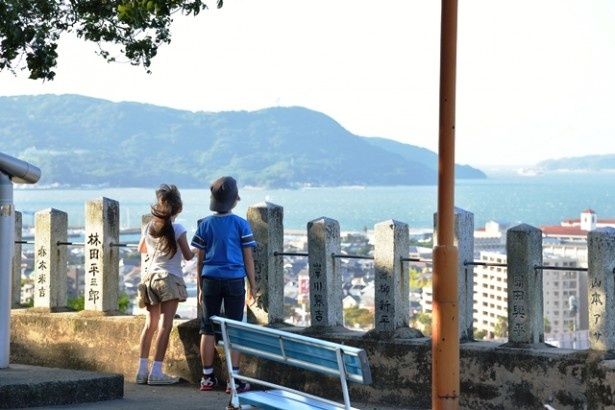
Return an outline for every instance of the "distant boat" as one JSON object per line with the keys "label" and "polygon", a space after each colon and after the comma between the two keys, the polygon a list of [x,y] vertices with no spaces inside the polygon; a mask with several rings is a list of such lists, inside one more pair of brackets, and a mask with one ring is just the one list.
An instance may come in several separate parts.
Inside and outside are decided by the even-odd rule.
{"label": "distant boat", "polygon": [[521,168],[517,170],[517,174],[521,176],[533,177],[538,176],[543,174],[543,172],[539,170],[531,168]]}

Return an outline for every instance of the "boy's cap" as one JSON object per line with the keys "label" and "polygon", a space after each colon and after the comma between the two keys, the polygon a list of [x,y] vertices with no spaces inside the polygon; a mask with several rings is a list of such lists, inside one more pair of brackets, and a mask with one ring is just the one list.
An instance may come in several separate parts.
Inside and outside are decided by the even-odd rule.
{"label": "boy's cap", "polygon": [[210,199],[210,210],[219,213],[226,213],[231,211],[234,205],[236,200],[239,200],[238,190],[236,181],[233,177],[225,176],[214,181],[210,187],[211,194]]}

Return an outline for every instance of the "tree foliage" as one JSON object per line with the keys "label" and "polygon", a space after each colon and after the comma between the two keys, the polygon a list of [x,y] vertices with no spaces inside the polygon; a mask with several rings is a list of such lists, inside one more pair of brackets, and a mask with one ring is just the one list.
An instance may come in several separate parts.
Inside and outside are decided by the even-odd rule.
{"label": "tree foliage", "polygon": [[483,340],[488,335],[488,331],[484,329],[477,330],[479,329],[474,328],[474,339],[477,340]]}
{"label": "tree foliage", "polygon": [[[431,184],[437,176],[428,166],[402,158],[396,154],[366,143],[365,139],[352,134],[327,115],[299,107],[278,107],[252,112],[195,113],[136,103],[118,103],[72,95],[43,95],[38,96],[0,97],[0,151],[29,161],[41,168],[43,175],[38,185],[153,187],[164,181],[186,188],[198,188],[222,175],[233,175],[244,185],[278,188],[295,188],[305,186],[375,185],[398,185]],[[146,152],[149,164],[161,164],[161,166],[142,166]],[[365,253],[371,245],[353,250]]]}
{"label": "tree foliage", "polygon": [[426,336],[430,336],[432,332],[432,313],[424,312],[419,312],[412,318],[412,326],[417,328]]}
{"label": "tree foliage", "polygon": [[432,288],[432,284],[431,280],[427,279],[422,276],[420,272],[413,268],[409,268],[409,279],[410,289]]}
{"label": "tree foliage", "polygon": [[[84,294],[73,298],[69,298],[67,302],[67,306],[73,310],[80,311],[84,310],[85,302]],[[121,292],[119,296],[118,301],[118,310],[122,313],[127,314],[129,310],[131,304],[129,296],[125,292]]]}
{"label": "tree foliage", "polygon": [[[157,54],[159,46],[171,41],[170,27],[173,20],[172,16],[177,13],[195,16],[208,7],[202,0],[0,0],[0,70],[9,70],[14,73],[18,70],[27,69],[31,79],[53,80],[55,74],[54,69],[57,62],[57,50],[59,39],[63,33],[74,33],[78,38],[97,43],[99,47],[98,53],[109,62],[115,61],[115,53],[109,51],[109,47],[115,44],[121,47],[120,53],[124,54],[133,65],[143,65],[149,73],[152,58]],[[223,0],[217,0],[218,8],[222,7]]]}
{"label": "tree foliage", "polygon": [[545,315],[544,320],[544,332],[548,334],[549,333],[551,333],[552,328],[549,320]]}
{"label": "tree foliage", "polygon": [[508,331],[508,318],[504,316],[497,316],[497,321],[494,328],[494,335],[499,338],[503,338],[507,337]]}
{"label": "tree foliage", "polygon": [[345,322],[346,326],[351,328],[357,326],[364,329],[369,328],[373,326],[374,316],[372,312],[367,309],[356,307],[352,307],[350,308],[344,309],[344,314]]}

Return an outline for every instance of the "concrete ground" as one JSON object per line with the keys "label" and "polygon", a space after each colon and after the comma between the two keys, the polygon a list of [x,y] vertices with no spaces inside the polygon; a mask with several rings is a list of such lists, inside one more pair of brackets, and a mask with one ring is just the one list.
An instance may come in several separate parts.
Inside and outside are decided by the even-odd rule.
{"label": "concrete ground", "polygon": [[[222,390],[207,392],[200,392],[197,386],[185,383],[169,386],[158,386],[138,385],[132,382],[124,382],[124,399],[61,406],[39,407],[32,409],[127,409],[136,410],[141,409],[145,410],[168,409],[186,410],[193,409],[209,409],[224,410],[230,397]],[[395,410],[404,409],[401,407],[389,407],[370,405],[352,402],[353,407],[365,410]]]}

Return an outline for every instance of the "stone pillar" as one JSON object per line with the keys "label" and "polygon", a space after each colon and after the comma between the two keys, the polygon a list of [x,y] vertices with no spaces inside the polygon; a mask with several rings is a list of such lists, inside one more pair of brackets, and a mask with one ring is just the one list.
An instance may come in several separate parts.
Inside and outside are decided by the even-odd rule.
{"label": "stone pillar", "polygon": [[342,283],[342,275],[338,258],[333,258],[332,254],[339,254],[341,249],[340,229],[338,221],[324,217],[320,218],[307,223],[308,237],[309,268],[310,282],[310,311],[312,327],[324,327],[343,326]]}
{"label": "stone pillar", "polygon": [[588,233],[588,286],[589,318],[589,329],[590,349],[600,351],[615,351],[615,282],[614,278],[615,270],[615,229],[610,227],[596,229]]}
{"label": "stone pillar", "polygon": [[[283,252],[283,238],[284,234],[283,223],[283,207],[267,202],[263,202],[249,207],[247,214],[247,219],[251,226],[256,244],[254,255],[256,285],[258,290],[257,307],[264,310],[267,314],[268,323],[284,322],[284,281],[283,256],[274,256],[274,252]],[[257,293],[255,289],[255,297]]]}
{"label": "stone pillar", "polygon": [[374,261],[375,277],[375,330],[381,332],[392,332],[399,328],[408,327],[409,317],[409,277],[408,270],[403,268],[407,266],[400,258],[407,258],[409,253],[409,232],[407,224],[393,220],[389,220],[375,225],[374,229],[375,235]]}
{"label": "stone pillar", "polygon": [[[454,244],[458,250],[458,267],[457,271],[458,277],[459,330],[460,340],[465,341],[473,340],[473,306],[474,302],[473,297],[473,265],[465,265],[464,262],[473,262],[474,258],[474,214],[468,211],[455,207],[455,233]],[[434,213],[434,246],[437,242],[437,213]]]}
{"label": "stone pillar", "polygon": [[542,231],[526,224],[522,224],[507,230],[508,314],[508,338],[510,344],[535,344],[544,342],[543,282],[541,270],[534,268],[543,264],[542,251]]}
{"label": "stone pillar", "polygon": [[34,300],[34,307],[56,310],[66,307],[67,297],[67,247],[57,243],[67,241],[68,218],[67,213],[54,209],[46,209],[35,213],[35,231]]}
{"label": "stone pillar", "polygon": [[14,238],[15,242],[14,247],[14,253],[12,263],[12,301],[11,303],[13,307],[19,307],[21,300],[21,276],[22,254],[22,244],[17,242],[22,241],[22,216],[21,212],[15,211],[15,234]]}
{"label": "stone pillar", "polygon": [[110,245],[119,243],[119,202],[106,198],[100,198],[86,202],[85,213],[85,310],[101,312],[117,311],[119,294],[119,248]]}

